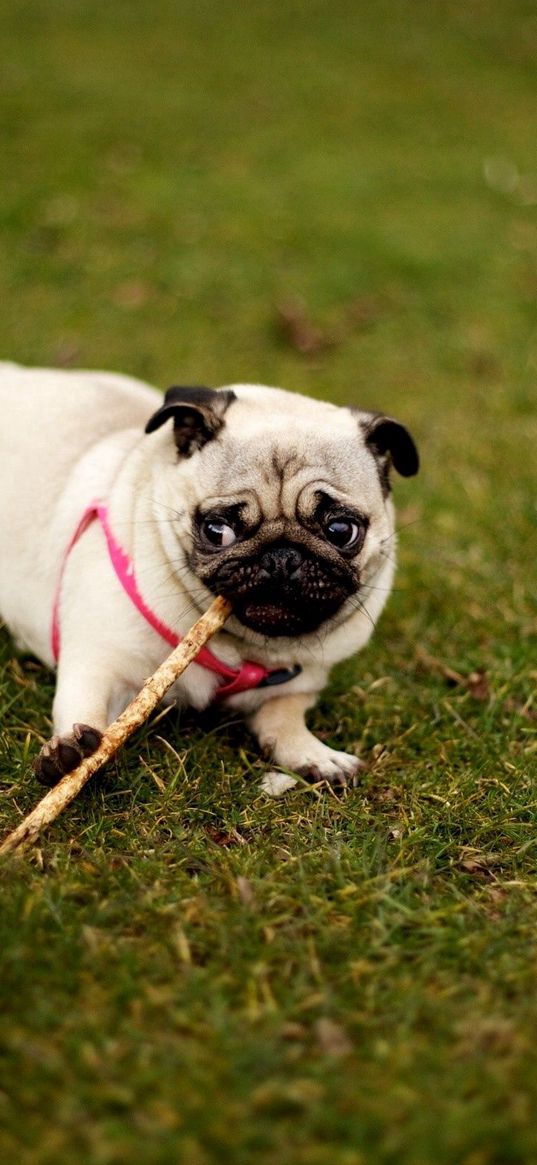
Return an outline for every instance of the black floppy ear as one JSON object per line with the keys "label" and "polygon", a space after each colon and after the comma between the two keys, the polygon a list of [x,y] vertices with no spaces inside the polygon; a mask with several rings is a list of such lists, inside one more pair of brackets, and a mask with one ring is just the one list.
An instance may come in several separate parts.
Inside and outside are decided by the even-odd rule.
{"label": "black floppy ear", "polygon": [[218,433],[222,427],[226,410],[236,397],[234,391],[227,389],[218,391],[202,386],[189,387],[173,386],[166,393],[162,405],[146,424],[145,433],[152,433],[173,417],[175,441],[180,454],[187,457],[201,448]]}
{"label": "black floppy ear", "polygon": [[407,477],[415,475],[419,468],[419,456],[414,440],[406,428],[399,422],[382,414],[370,414],[361,420],[366,445],[378,460],[381,473],[381,480],[385,488],[389,489],[388,475],[391,464],[403,476]]}

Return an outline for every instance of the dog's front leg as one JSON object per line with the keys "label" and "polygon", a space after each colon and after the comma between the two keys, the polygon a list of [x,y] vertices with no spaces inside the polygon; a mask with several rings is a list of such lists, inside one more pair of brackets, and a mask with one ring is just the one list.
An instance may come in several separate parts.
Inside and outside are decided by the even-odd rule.
{"label": "dog's front leg", "polygon": [[249,726],[257,738],[263,751],[277,766],[295,773],[310,781],[327,781],[336,787],[354,783],[354,777],[363,764],[357,757],[333,749],[318,740],[308,729],[305,722],[305,714],[316,702],[316,694],[289,694],[268,699],[249,720]]}
{"label": "dog's front leg", "polygon": [[109,661],[88,657],[87,652],[74,658],[68,650],[61,657],[58,669],[57,684],[53,707],[54,736],[42,748],[34,763],[34,770],[39,782],[48,785],[54,785],[65,775],[77,767],[81,760],[95,751],[109,722],[113,687],[106,665]]}

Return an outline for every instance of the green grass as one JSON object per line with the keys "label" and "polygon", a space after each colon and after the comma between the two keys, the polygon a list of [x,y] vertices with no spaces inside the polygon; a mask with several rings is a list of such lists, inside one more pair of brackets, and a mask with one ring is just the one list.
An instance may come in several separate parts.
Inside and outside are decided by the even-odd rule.
{"label": "green grass", "polygon": [[[526,1],[318,0],[135,2],[12,0],[3,8],[0,199],[0,352],[21,362],[118,368],[162,384],[253,379],[394,413],[415,432],[424,458],[421,478],[397,484],[402,550],[396,590],[369,649],[337,670],[311,721],[316,730],[342,748],[359,746],[371,765],[357,790],[340,799],[300,787],[277,802],[260,796],[261,761],[241,722],[228,715],[166,717],[143,731],[44,837],[31,857],[2,866],[0,1136],[2,1160],[23,1165],[213,1165],[501,1165],[537,1162],[537,833],[535,683],[537,256],[534,62],[537,37],[534,5]],[[28,761],[49,733],[53,678],[32,659],[17,657],[6,632],[0,632],[0,774],[3,828],[14,826],[39,796]],[[299,295],[317,327],[341,331],[341,343],[303,357],[278,332],[277,305]],[[446,680],[445,669],[486,672],[482,688]],[[358,302],[371,318],[348,327],[349,308]]]}

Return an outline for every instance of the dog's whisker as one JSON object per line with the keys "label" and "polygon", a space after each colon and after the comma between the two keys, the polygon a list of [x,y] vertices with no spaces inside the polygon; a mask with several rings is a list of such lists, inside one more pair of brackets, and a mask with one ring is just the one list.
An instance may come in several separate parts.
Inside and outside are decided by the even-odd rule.
{"label": "dog's whisker", "polygon": [[397,560],[382,549],[379,552],[382,558],[389,562],[394,566],[397,566]]}
{"label": "dog's whisker", "polygon": [[134,529],[143,526],[153,526],[170,525],[174,524],[174,519],[152,517],[148,518],[136,518],[122,519],[114,517],[114,529],[125,528]]}
{"label": "dog's whisker", "polygon": [[356,596],[351,599],[351,604],[354,608],[354,609],[359,611],[365,615],[371,624],[373,629],[376,627],[376,623],[368,609],[365,604],[360,600],[358,596]]}
{"label": "dog's whisker", "polygon": [[382,593],[388,594],[395,593],[403,593],[404,588],[400,587],[381,587],[365,582],[360,585],[360,593],[365,589],[369,591],[376,591]]}
{"label": "dog's whisker", "polygon": [[178,518],[182,517],[186,510],[178,510],[174,507],[153,496],[150,499],[151,504],[155,506],[160,506],[164,509],[168,510]]}
{"label": "dog's whisker", "polygon": [[141,569],[136,568],[135,572],[137,579],[154,571],[161,570],[164,568],[173,567],[173,571],[169,577],[179,577],[185,573],[190,572],[192,575],[192,569],[189,564],[182,558],[176,559],[167,559],[165,564],[157,562],[145,565]]}
{"label": "dog's whisker", "polygon": [[431,520],[428,516],[425,515],[418,518],[413,519],[409,522],[397,524],[393,531],[382,540],[382,543],[388,542],[394,538],[400,533],[405,530],[416,525],[428,523],[430,524]]}

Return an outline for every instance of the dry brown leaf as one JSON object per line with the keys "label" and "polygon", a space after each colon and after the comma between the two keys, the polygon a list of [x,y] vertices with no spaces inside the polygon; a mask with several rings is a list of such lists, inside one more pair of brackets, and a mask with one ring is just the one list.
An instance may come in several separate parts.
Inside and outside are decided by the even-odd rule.
{"label": "dry brown leaf", "polygon": [[315,1024],[315,1032],[321,1051],[325,1054],[335,1059],[340,1059],[349,1055],[353,1051],[353,1046],[347,1034],[342,1026],[334,1021],[327,1017],[320,1017]]}
{"label": "dry brown leaf", "polygon": [[452,668],[441,660],[428,653],[425,649],[418,647],[416,651],[416,659],[419,667],[426,672],[442,676],[449,685],[465,688],[474,699],[484,702],[490,698],[490,687],[487,674],[484,669],[477,669],[466,676]]}
{"label": "dry brown leaf", "polygon": [[503,709],[510,714],[518,715],[531,722],[537,721],[537,711],[531,707],[531,698],[523,703],[512,697],[507,697],[503,703]]}
{"label": "dry brown leaf", "polygon": [[498,865],[498,855],[493,853],[487,853],[476,850],[469,847],[462,847],[460,859],[457,864],[464,872],[476,877],[491,877],[494,867]]}
{"label": "dry brown leaf", "polygon": [[319,353],[327,348],[342,344],[353,331],[367,329],[374,325],[388,310],[387,300],[380,297],[363,295],[355,298],[340,308],[338,320],[331,326],[320,327],[313,322],[304,300],[298,297],[286,300],[277,306],[277,318],[279,330],[285,342],[304,355]]}
{"label": "dry brown leaf", "polygon": [[482,669],[478,669],[470,674],[465,681],[467,688],[472,697],[479,701],[486,702],[490,696],[490,686],[486,672]]}
{"label": "dry brown leaf", "polygon": [[329,335],[313,324],[304,301],[297,299],[285,301],[277,306],[277,314],[279,329],[283,339],[297,351],[303,354],[315,354],[325,349],[331,342]]}
{"label": "dry brown leaf", "polygon": [[240,835],[237,830],[232,829],[229,834],[212,826],[206,826],[205,831],[209,838],[217,845],[226,848],[238,845],[244,846],[248,844],[245,838]]}
{"label": "dry brown leaf", "polygon": [[246,878],[240,875],[238,875],[236,879],[237,888],[240,900],[248,909],[255,910],[257,905],[256,898],[251,882]]}
{"label": "dry brown leaf", "polygon": [[287,1021],[282,1025],[281,1034],[283,1039],[291,1041],[303,1040],[307,1034],[307,1030],[304,1025],[295,1021]]}

